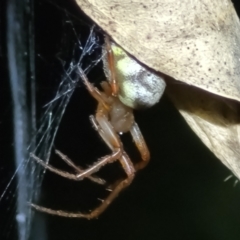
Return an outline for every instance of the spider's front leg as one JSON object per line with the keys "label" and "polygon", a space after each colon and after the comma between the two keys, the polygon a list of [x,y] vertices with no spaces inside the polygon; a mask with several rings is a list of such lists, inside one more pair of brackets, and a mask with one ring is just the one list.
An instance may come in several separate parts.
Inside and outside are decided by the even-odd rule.
{"label": "spider's front leg", "polygon": [[111,42],[108,36],[106,34],[105,39],[105,45],[107,57],[108,66],[109,68],[110,76],[107,77],[109,78],[108,80],[111,86],[112,94],[113,96],[117,96],[119,89],[117,82],[116,75],[115,67],[114,62],[114,56],[113,51],[111,46]]}

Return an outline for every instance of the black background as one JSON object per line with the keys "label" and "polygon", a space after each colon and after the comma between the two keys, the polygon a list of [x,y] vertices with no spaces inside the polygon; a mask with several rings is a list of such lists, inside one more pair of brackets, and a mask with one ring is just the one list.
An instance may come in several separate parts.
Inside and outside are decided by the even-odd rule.
{"label": "black background", "polygon": [[[159,104],[146,111],[136,112],[135,116],[151,152],[151,161],[145,169],[138,173],[131,186],[123,192],[103,214],[97,220],[71,219],[52,216],[37,212],[34,220],[36,224],[39,218],[44,219],[47,239],[51,240],[90,239],[172,239],[197,239],[236,240],[240,239],[240,184],[233,187],[235,178],[225,182],[224,181],[231,173],[201,142],[190,129],[169,100],[164,96]],[[67,35],[64,23],[67,19],[64,9],[77,17],[71,19],[80,33],[88,35],[88,29],[91,23],[80,11],[73,1],[58,1],[57,5],[47,1],[38,1],[35,6],[36,20],[36,53],[42,56],[36,58],[36,68],[38,92],[38,104],[41,105],[49,99],[49,92],[54,92],[53,86],[60,80],[61,68],[57,63],[56,56],[60,54],[63,59],[68,53]],[[96,106],[95,100],[91,98],[85,88],[80,85],[76,90],[70,102],[59,129],[55,143],[55,147],[65,153],[77,164],[85,167],[102,156],[110,152],[92,128],[88,117],[95,112]],[[104,198],[107,193],[105,189],[87,181],[77,182],[68,180],[47,172],[44,179],[40,204],[50,208],[76,212],[81,211],[85,212],[99,204],[98,198]],[[0,178],[3,182],[6,175],[4,163],[13,161],[13,145],[11,125],[11,103],[9,87],[7,81],[4,81],[3,91],[0,102],[4,103],[1,117],[2,145],[4,149],[2,156],[1,173]],[[121,176],[122,171],[120,165],[114,164],[105,168],[100,174],[111,181]],[[131,139],[127,134],[124,138],[124,146],[132,159],[140,158]],[[90,73],[89,77],[92,82],[104,80],[101,64]],[[60,168],[70,170],[54,155],[50,163]],[[4,59],[4,46],[1,46],[1,55]],[[36,236],[31,238],[37,239],[37,231]]]}

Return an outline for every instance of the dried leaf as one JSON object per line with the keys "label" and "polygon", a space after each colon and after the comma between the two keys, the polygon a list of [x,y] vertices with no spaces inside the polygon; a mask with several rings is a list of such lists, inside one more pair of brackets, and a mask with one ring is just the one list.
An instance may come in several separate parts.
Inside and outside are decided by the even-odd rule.
{"label": "dried leaf", "polygon": [[[216,156],[240,179],[239,120],[239,110],[240,92],[240,25],[238,17],[230,0],[158,0],[154,1],[146,0],[123,0],[119,1],[109,0],[76,0],[81,9],[90,17],[120,45],[127,51],[143,63],[154,69],[175,79],[175,81],[167,80],[169,86],[167,90],[169,96],[191,127]],[[182,84],[176,80],[183,82]]]}
{"label": "dried leaf", "polygon": [[231,100],[214,95],[202,90],[186,84],[172,84],[172,81],[168,81],[168,95],[187,122],[194,131],[211,151],[240,179],[240,151],[239,147],[240,141],[240,106],[238,102],[234,100]]}

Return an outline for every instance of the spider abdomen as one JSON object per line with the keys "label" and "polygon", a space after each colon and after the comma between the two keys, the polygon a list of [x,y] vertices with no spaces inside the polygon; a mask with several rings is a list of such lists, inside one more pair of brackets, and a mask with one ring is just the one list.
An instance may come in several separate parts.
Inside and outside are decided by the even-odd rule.
{"label": "spider abdomen", "polygon": [[[166,85],[165,81],[159,74],[155,73],[148,69],[131,57],[121,48],[117,45],[111,41],[111,48],[114,58],[114,65],[116,77],[116,81],[119,89],[118,96],[121,102],[127,106],[135,109],[152,107],[154,105],[159,101],[165,89]],[[109,67],[109,63],[107,57],[103,59],[104,69],[107,79],[111,79],[111,72]],[[106,48],[103,48],[103,53],[107,56],[106,52]]]}

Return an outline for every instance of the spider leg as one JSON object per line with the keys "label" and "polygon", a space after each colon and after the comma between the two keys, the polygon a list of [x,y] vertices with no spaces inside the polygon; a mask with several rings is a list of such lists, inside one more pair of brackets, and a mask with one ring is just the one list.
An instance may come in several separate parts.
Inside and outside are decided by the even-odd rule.
{"label": "spider leg", "polygon": [[[53,172],[63,177],[73,180],[79,181],[84,179],[85,178],[93,178],[91,175],[96,172],[100,170],[99,169],[108,163],[110,163],[120,158],[122,154],[122,150],[120,148],[113,150],[113,153],[102,158],[98,161],[96,162],[90,167],[84,170],[81,170],[81,172],[76,174],[72,174],[65,171],[60,170],[54,167],[49,164],[47,164],[42,160],[33,154],[31,154],[31,157],[41,165],[45,168],[52,172]],[[76,168],[78,167],[76,166],[75,166]]]}
{"label": "spider leg", "polygon": [[[68,164],[71,166],[75,165],[74,166],[74,169],[79,173],[75,174],[64,171],[58,169],[49,164],[46,164],[43,160],[39,158],[35,155],[34,154],[30,154],[31,157],[38,163],[46,169],[47,169],[52,172],[65,178],[67,178],[72,180],[79,181],[83,179],[78,178],[78,175],[85,171],[83,170],[72,163],[72,165]],[[90,175],[85,177],[89,178],[88,179],[99,184],[105,184],[105,180],[104,180],[100,178],[94,177]],[[60,152],[57,154],[66,162],[66,156],[62,154],[63,155],[59,154]],[[70,159],[67,158],[69,161]]]}
{"label": "spider leg", "polygon": [[148,163],[150,159],[150,154],[147,146],[140,130],[137,123],[135,121],[131,129],[130,128],[130,132],[135,143],[141,155],[143,161],[134,165],[135,169],[138,170],[144,168]]}
{"label": "spider leg", "polygon": [[[72,174],[65,171],[60,170],[54,167],[49,164],[47,164],[42,160],[37,157],[33,154],[30,156],[45,168],[63,177],[77,181],[81,180],[86,177],[90,177],[91,181],[93,178],[91,175],[96,172],[107,163],[110,163],[120,158],[122,153],[122,146],[120,140],[118,136],[114,131],[112,126],[106,117],[108,110],[100,103],[98,106],[98,110],[96,115],[97,119],[97,123],[93,116],[90,117],[91,122],[92,120],[93,125],[103,139],[113,152],[112,154],[104,157],[87,169],[83,170],[77,167],[73,162],[68,159],[63,155],[57,153],[68,165],[73,166],[79,172],[76,174]],[[94,181],[100,181],[95,179],[94,177]],[[97,127],[99,123],[100,127]]]}
{"label": "spider leg", "polygon": [[[85,170],[80,167],[75,165],[68,157],[58,150],[55,150],[55,153],[64,161],[70,166],[76,170],[76,171],[80,173],[84,171]],[[100,184],[104,184],[106,183],[105,180],[102,179],[98,177],[94,176],[89,176],[88,178],[92,181],[97,183]]]}
{"label": "spider leg", "polygon": [[99,91],[99,90],[90,83],[88,79],[83,70],[79,67],[78,68],[80,76],[84,82],[85,85],[87,89],[92,96],[93,97],[102,105],[108,110],[109,110],[109,107],[107,103],[106,104],[106,99],[104,97]]}
{"label": "spider leg", "polygon": [[68,212],[60,210],[54,210],[47,208],[43,207],[30,203],[31,206],[37,210],[43,212],[53,215],[62,216],[60,217],[79,218],[84,218],[88,219],[97,218],[101,213],[105,211],[105,210],[118,195],[121,191],[129,185],[130,185],[134,177],[135,170],[133,165],[127,154],[124,152],[121,158],[119,159],[127,175],[127,178],[119,182],[106,199],[96,208],[91,212],[89,213],[83,214],[85,213],[80,213]]}
{"label": "spider leg", "polygon": [[105,157],[101,159],[91,167],[86,170],[80,174],[78,174],[78,179],[88,176],[97,171],[103,166],[108,163],[112,162],[116,160],[119,160],[127,176],[127,178],[121,181],[114,184],[114,187],[108,197],[96,208],[90,213],[79,213],[67,212],[60,210],[54,210],[36,205],[31,203],[29,204],[38,211],[49,213],[48,214],[56,215],[64,217],[77,218],[85,218],[90,219],[98,217],[111,203],[118,195],[119,193],[131,183],[135,175],[135,169],[132,163],[127,154],[123,151],[122,146],[120,140],[118,136],[115,132],[109,121],[106,119],[104,109],[99,108],[99,110],[96,115],[96,120],[93,116],[89,117],[94,127],[98,132],[102,138],[113,152],[113,154]]}
{"label": "spider leg", "polygon": [[110,75],[110,79],[108,79],[110,83],[112,90],[112,92],[113,96],[117,96],[118,92],[118,85],[116,79],[116,75],[114,63],[114,55],[111,47],[111,43],[109,38],[106,34],[105,39],[105,40],[107,55],[108,64]]}

